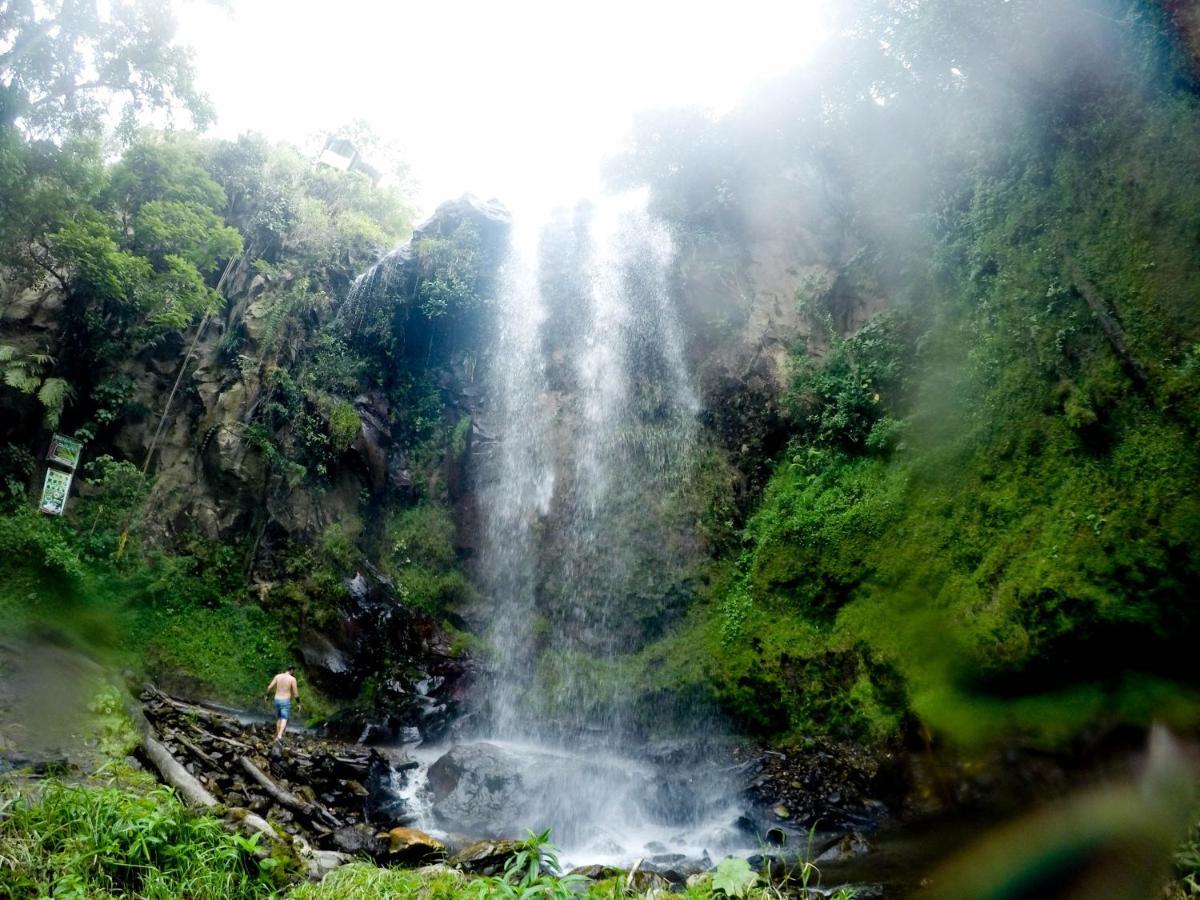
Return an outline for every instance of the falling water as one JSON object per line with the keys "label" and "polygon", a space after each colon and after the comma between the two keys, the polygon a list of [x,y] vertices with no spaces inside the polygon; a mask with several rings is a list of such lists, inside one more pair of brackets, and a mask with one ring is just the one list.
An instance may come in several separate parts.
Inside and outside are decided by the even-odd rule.
{"label": "falling water", "polygon": [[[498,296],[502,299],[492,377],[494,399],[492,416],[499,430],[499,439],[486,476],[490,478],[481,491],[484,531],[480,570],[485,576],[493,607],[490,617],[494,623],[509,623],[503,639],[495,640],[492,688],[501,687],[534,655],[531,629],[512,626],[528,618],[531,598],[536,594],[538,556],[536,533],[539,520],[549,513],[555,481],[550,455],[547,381],[540,336],[546,312],[540,294],[537,231],[526,226],[514,230]],[[518,733],[522,726],[508,691],[493,689],[489,708],[494,718],[491,724],[498,735]]]}
{"label": "falling water", "polygon": [[681,487],[693,458],[699,405],[690,384],[668,287],[674,249],[667,231],[647,214],[640,194],[585,205],[538,226],[518,218],[498,302],[498,333],[489,368],[490,406],[487,419],[495,443],[481,455],[476,476],[484,528],[476,575],[486,606],[491,655],[473,738],[487,741],[487,765],[516,766],[522,782],[519,801],[505,800],[506,823],[476,822],[475,827],[553,827],[557,841],[589,859],[639,856],[647,843],[699,855],[702,846],[717,851],[726,836],[712,833],[710,816],[728,823],[720,779],[690,770],[697,757],[685,749],[649,751],[630,710],[628,687],[613,674],[644,642],[657,610],[641,608],[655,578],[664,584],[680,570],[667,499]]}

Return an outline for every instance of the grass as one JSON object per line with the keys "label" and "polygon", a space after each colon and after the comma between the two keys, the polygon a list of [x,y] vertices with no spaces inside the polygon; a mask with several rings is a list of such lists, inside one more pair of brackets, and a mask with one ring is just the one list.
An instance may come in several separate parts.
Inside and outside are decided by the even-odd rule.
{"label": "grass", "polygon": [[74,786],[52,781],[39,786],[37,791],[18,792],[10,788],[0,795],[3,812],[0,830],[0,893],[10,896],[177,898],[185,895],[197,900],[258,897],[264,894],[260,870],[253,857],[254,844],[227,832],[219,821],[210,816],[192,814],[166,787],[140,793],[115,787]]}
{"label": "grass", "polygon": [[[525,900],[573,896],[591,900],[619,900],[650,896],[654,893],[628,889],[625,874],[595,883],[553,875],[544,870],[525,878],[511,871],[508,877],[474,878],[444,867],[410,870],[380,867],[360,861],[338,868],[319,883],[295,883],[299,873],[277,857],[263,855],[256,841],[231,833],[215,816],[188,810],[169,789],[129,775],[110,778],[106,784],[70,785],[56,780],[20,787],[0,785],[0,897],[127,897],[151,900],[186,897],[196,900],[257,900],[282,896],[295,900],[462,900],[508,896]],[[698,900],[736,895],[749,900],[777,900],[785,896],[807,896],[808,877],[787,894],[750,875],[731,893],[717,889],[711,876],[687,888],[680,896]],[[839,900],[852,900],[853,890],[845,889],[832,895]]]}

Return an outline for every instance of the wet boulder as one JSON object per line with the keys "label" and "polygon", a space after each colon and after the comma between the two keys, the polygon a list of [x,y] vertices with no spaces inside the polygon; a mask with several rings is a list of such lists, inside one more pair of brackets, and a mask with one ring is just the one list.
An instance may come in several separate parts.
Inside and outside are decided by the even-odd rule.
{"label": "wet boulder", "polygon": [[448,864],[467,873],[478,875],[489,876],[501,874],[508,862],[523,846],[522,842],[511,840],[486,840],[471,844],[451,857]]}
{"label": "wet boulder", "polygon": [[333,842],[337,850],[354,856],[359,855],[367,855],[377,860],[381,860],[386,857],[387,846],[383,840],[376,835],[374,829],[361,825],[339,827],[333,834]]}
{"label": "wet boulder", "polygon": [[627,882],[632,889],[639,893],[648,893],[652,891],[666,891],[670,889],[671,883],[663,874],[642,868],[638,868],[630,873],[627,877]]}
{"label": "wet boulder", "polygon": [[524,764],[512,754],[492,744],[482,742],[456,746],[437,760],[429,769],[427,782],[436,819],[444,828],[475,834],[498,831],[515,818],[525,796]]}
{"label": "wet boulder", "polygon": [[402,792],[407,780],[404,771],[399,770],[387,761],[378,756],[371,760],[365,787],[366,793],[364,808],[365,819],[372,825],[386,829],[394,829],[411,821],[413,817]]}
{"label": "wet boulder", "polygon": [[815,861],[819,863],[845,863],[869,852],[870,846],[866,839],[861,833],[853,832],[842,836],[818,855]]}
{"label": "wet boulder", "polygon": [[411,865],[418,865],[432,862],[441,859],[445,854],[445,844],[420,830],[404,827],[397,827],[388,831],[388,861]]}
{"label": "wet boulder", "polygon": [[615,867],[598,864],[591,864],[574,868],[567,874],[583,877],[593,881],[602,881],[621,875],[623,871]]}

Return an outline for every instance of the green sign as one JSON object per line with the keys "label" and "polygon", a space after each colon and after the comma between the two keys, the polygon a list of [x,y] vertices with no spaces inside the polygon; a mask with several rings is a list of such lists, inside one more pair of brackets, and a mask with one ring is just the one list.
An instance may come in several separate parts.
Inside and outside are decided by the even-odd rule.
{"label": "green sign", "polygon": [[74,471],[78,465],[82,449],[82,442],[57,433],[53,435],[47,455],[47,459]]}
{"label": "green sign", "polygon": [[47,468],[40,508],[42,512],[51,515],[63,515],[74,473],[63,472],[52,468]]}

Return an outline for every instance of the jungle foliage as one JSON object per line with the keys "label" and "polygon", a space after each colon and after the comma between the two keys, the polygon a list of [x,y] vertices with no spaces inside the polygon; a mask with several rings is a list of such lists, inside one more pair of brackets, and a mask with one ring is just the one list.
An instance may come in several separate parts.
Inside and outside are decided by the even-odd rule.
{"label": "jungle foliage", "polygon": [[[314,164],[308,154],[254,135],[215,141],[185,130],[147,131],[145,118],[205,126],[212,112],[195,87],[189,55],[175,43],[171,11],[157,4],[19,3],[6,5],[0,31],[0,280],[5,328],[0,340],[0,596],[6,633],[51,623],[126,667],[238,702],[250,702],[291,651],[301,630],[328,623],[347,596],[345,584],[376,544],[403,544],[394,554],[401,588],[416,607],[439,612],[467,590],[445,526],[441,457],[457,433],[444,414],[441,392],[424,368],[433,346],[423,340],[410,365],[395,365],[385,347],[354,346],[336,308],[356,276],[409,234],[412,214],[403,169],[361,122],[335,133],[382,155],[398,177],[383,185],[362,174]],[[440,527],[417,535],[412,547],[382,527],[367,531],[353,514],[308,542],[275,539],[270,553],[258,558],[263,522],[243,541],[220,542],[179,526],[164,543],[161,521],[147,534],[155,479],[154,435],[172,379],[181,374],[173,415],[186,416],[197,400],[189,349],[203,338],[210,366],[256,399],[234,426],[262,478],[260,506],[300,490],[320,497],[347,466],[364,424],[357,400],[368,395],[384,413],[373,421],[408,449],[412,485],[395,505],[422,502],[409,516]],[[426,320],[450,320],[478,304],[478,237],[464,228],[420,243],[422,276],[411,304]],[[48,429],[83,439],[88,449],[66,517],[51,522],[31,513]],[[216,438],[210,431],[194,435],[198,459]],[[359,513],[381,501],[362,492]]]}
{"label": "jungle foliage", "polygon": [[[964,740],[1013,732],[1053,741],[1097,721],[1195,720],[1199,683],[1187,663],[1200,581],[1196,379],[1200,326],[1197,316],[1200,110],[1192,59],[1181,49],[1171,19],[1142,4],[1113,3],[1104,18],[1084,17],[1058,4],[875,4],[851,20],[828,68],[818,60],[797,84],[779,86],[716,123],[675,114],[646,122],[615,176],[649,183],[654,204],[674,221],[684,243],[740,234],[766,184],[819,208],[844,234],[837,282],[796,297],[810,322],[809,346],[797,348],[786,414],[786,447],[736,546],[714,567],[707,601],[684,630],[643,654],[651,683],[712,698],[746,729],[793,740],[815,732],[884,740],[918,733],[917,721]],[[846,327],[844,286],[865,278],[886,297],[886,311],[859,327]]]}

